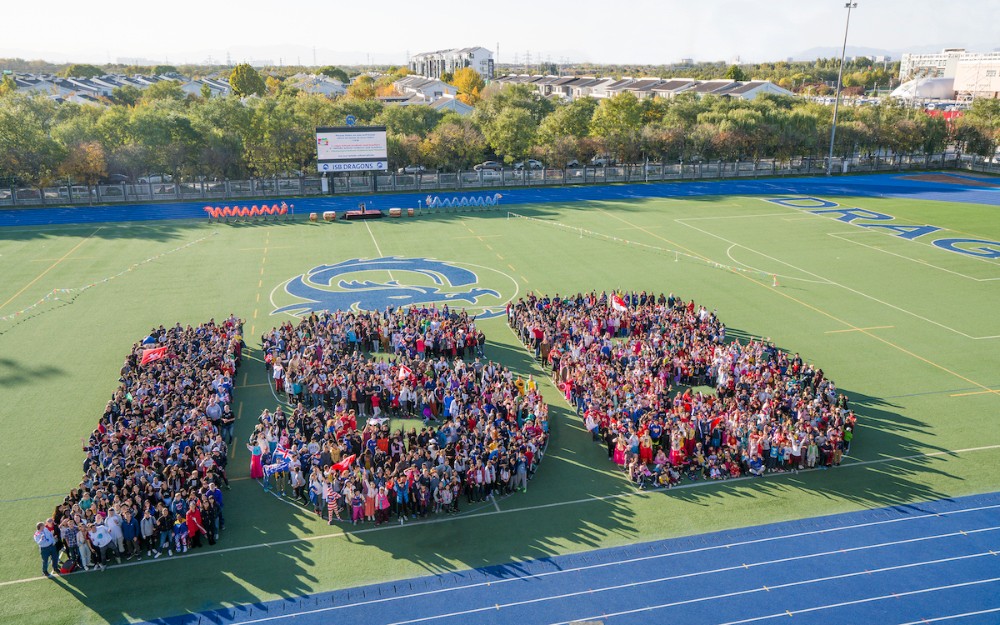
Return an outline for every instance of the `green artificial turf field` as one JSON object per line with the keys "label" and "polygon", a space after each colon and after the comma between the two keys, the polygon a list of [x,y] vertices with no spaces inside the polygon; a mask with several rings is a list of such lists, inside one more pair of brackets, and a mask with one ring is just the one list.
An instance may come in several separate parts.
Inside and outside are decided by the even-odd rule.
{"label": "green artificial turf field", "polygon": [[[419,575],[761,523],[995,490],[1000,476],[1000,437],[995,426],[1000,406],[1000,261],[979,259],[748,196],[513,206],[501,211],[440,215],[366,223],[241,223],[167,222],[0,229],[0,318],[42,303],[0,326],[0,623],[83,623],[137,620]],[[81,437],[88,436],[114,388],[125,353],[154,326],[223,318],[232,312],[245,319],[250,352],[237,378],[238,435],[244,440],[261,409],[276,407],[257,349],[261,332],[291,317],[270,312],[295,301],[279,287],[318,265],[385,256],[424,257],[459,262],[478,273],[479,287],[497,290],[493,305],[530,290],[549,294],[614,289],[672,292],[716,309],[733,336],[765,336],[821,367],[851,399],[860,419],[850,459],[837,469],[647,492],[636,491],[610,464],[550,383],[545,383],[553,434],[548,453],[527,493],[469,509],[460,515],[399,527],[330,527],[307,510],[263,492],[248,476],[250,459],[241,443],[234,446],[229,476],[240,478],[226,494],[227,529],[218,545],[189,554],[52,581],[39,577],[39,556],[30,534],[81,476]],[[839,203],[887,213],[900,223],[936,225],[970,238],[1000,239],[996,206],[872,198],[831,198]],[[487,355],[523,374],[545,377],[499,317],[480,322],[488,337]],[[534,219],[508,218],[506,209]]]}

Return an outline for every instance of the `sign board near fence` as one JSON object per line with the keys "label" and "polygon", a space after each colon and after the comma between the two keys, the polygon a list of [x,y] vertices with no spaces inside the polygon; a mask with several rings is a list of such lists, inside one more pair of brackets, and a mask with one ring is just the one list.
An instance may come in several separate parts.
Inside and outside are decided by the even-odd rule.
{"label": "sign board near fence", "polygon": [[388,170],[386,131],[386,127],[343,126],[345,127],[320,127],[316,128],[317,166],[319,172],[384,171]]}

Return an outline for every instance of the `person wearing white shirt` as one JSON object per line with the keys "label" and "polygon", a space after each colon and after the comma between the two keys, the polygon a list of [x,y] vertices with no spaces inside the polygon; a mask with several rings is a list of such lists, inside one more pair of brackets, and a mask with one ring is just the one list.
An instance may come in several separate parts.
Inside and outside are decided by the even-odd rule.
{"label": "person wearing white shirt", "polygon": [[56,541],[51,531],[46,527],[44,523],[40,522],[36,526],[36,531],[34,534],[34,540],[39,547],[42,563],[42,573],[47,577],[51,576],[49,569],[49,562],[51,561],[53,570],[58,573],[58,557],[57,550],[55,545]]}

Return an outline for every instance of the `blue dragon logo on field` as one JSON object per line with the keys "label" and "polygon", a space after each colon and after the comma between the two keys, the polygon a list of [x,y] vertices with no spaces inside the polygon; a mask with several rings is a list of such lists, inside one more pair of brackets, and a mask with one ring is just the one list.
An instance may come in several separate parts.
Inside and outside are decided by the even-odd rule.
{"label": "blue dragon logo on field", "polygon": [[451,309],[466,309],[484,319],[502,314],[505,301],[498,290],[478,287],[478,275],[471,270],[453,263],[432,259],[391,256],[371,259],[356,258],[329,265],[319,265],[285,283],[283,291],[299,301],[276,308],[271,314],[287,313],[300,316],[313,311],[336,310],[361,310],[372,311],[420,305],[440,307],[446,305]]}

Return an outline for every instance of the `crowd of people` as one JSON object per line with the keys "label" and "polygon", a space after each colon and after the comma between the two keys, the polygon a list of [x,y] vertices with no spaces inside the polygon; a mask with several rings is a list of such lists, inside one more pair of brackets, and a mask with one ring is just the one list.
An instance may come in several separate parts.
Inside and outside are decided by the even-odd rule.
{"label": "crowd of people", "polygon": [[[337,311],[311,314],[296,325],[287,322],[261,336],[265,363],[276,392],[287,395],[291,409],[264,410],[247,446],[251,453],[251,477],[263,479],[265,486],[299,499],[330,522],[376,523],[458,512],[462,500],[470,504],[525,490],[545,450],[548,437],[547,407],[533,378],[523,379],[484,357],[485,336],[467,312],[454,312],[445,307],[390,309],[380,312]],[[422,429],[391,429],[390,418],[422,419]]]}
{"label": "crowd of people", "polygon": [[89,439],[82,439],[85,453],[83,478],[46,521],[37,524],[34,538],[41,552],[43,574],[48,576],[50,563],[59,572],[105,568],[109,563],[160,557],[215,543],[224,527],[222,487],[229,488],[226,470],[228,446],[233,443],[232,393],[234,376],[242,358],[242,320],[232,316],[220,322],[210,321],[195,327],[157,327],[130,351],[120,372],[120,385],[113,394]]}
{"label": "crowd of people", "polygon": [[[565,297],[530,294],[507,306],[508,324],[546,366],[594,439],[606,445],[609,460],[622,467],[639,487],[671,487],[683,479],[718,479],[837,466],[851,445],[856,419],[846,398],[819,368],[776,348],[769,340],[727,341],[726,328],[713,311],[670,294],[632,293],[623,295],[594,292]],[[694,390],[701,385],[714,386],[715,394]]]}

